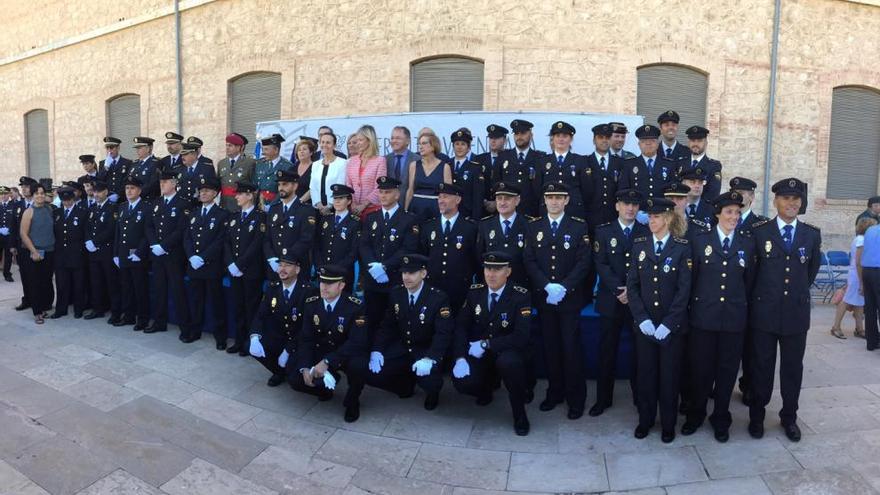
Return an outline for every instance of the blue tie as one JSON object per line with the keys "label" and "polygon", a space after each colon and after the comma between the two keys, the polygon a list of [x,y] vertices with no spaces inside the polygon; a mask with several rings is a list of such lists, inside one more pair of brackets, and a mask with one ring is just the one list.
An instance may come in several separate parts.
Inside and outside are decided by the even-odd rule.
{"label": "blue tie", "polygon": [[791,250],[793,238],[792,233],[793,229],[793,225],[786,225],[783,227],[783,231],[782,237],[785,243],[785,248],[788,253]]}
{"label": "blue tie", "polygon": [[335,217],[335,227],[336,225],[337,227],[341,220],[341,216],[337,215]]}
{"label": "blue tie", "polygon": [[396,155],[396,178],[400,179],[400,174],[401,172],[403,155]]}
{"label": "blue tie", "polygon": [[557,158],[557,163],[559,167],[563,166],[564,162],[564,157],[561,155],[560,154]]}
{"label": "blue tie", "polygon": [[284,289],[284,294],[286,302],[287,301],[289,301],[290,297],[290,289]]}
{"label": "blue tie", "polygon": [[662,251],[663,245],[662,241],[656,241],[656,247],[655,254],[659,255]]}
{"label": "blue tie", "polygon": [[651,158],[649,158],[647,162],[648,167],[649,169],[649,173],[653,174],[653,159]]}
{"label": "blue tie", "polygon": [[698,161],[697,160],[693,160],[692,163],[692,168],[696,168],[698,164]]}
{"label": "blue tie", "polygon": [[666,151],[666,156],[667,158],[671,158],[672,154],[672,148],[667,148]]}
{"label": "blue tie", "polygon": [[242,213],[242,217],[241,221],[243,222],[246,221],[247,213],[243,211]]}
{"label": "blue tie", "polygon": [[743,221],[743,220],[742,216],[740,216],[737,223],[737,227],[740,227],[742,225]]}
{"label": "blue tie", "polygon": [[629,239],[631,234],[631,228],[629,227],[625,227],[627,228],[624,228],[623,232],[626,238]]}
{"label": "blue tie", "polygon": [[449,220],[447,220],[445,221],[444,232],[444,236],[448,236],[451,230],[451,225]]}
{"label": "blue tie", "polygon": [[553,236],[555,236],[557,232],[558,228],[558,222],[554,220],[554,221],[551,222],[551,232]]}
{"label": "blue tie", "polygon": [[521,151],[518,156],[518,160],[520,164],[523,164],[524,162],[524,155]]}
{"label": "blue tie", "polygon": [[498,299],[498,294],[494,292],[490,294],[491,298],[491,300],[489,306],[489,312],[493,311]]}
{"label": "blue tie", "polygon": [[730,245],[730,239],[726,237],[725,237],[723,241],[722,248],[723,252],[726,254],[728,253]]}
{"label": "blue tie", "polygon": [[510,226],[510,220],[504,220],[503,223],[503,232],[505,237],[507,237],[509,232]]}
{"label": "blue tie", "polygon": [[600,160],[600,166],[603,172],[607,171],[606,170],[605,158],[603,155]]}

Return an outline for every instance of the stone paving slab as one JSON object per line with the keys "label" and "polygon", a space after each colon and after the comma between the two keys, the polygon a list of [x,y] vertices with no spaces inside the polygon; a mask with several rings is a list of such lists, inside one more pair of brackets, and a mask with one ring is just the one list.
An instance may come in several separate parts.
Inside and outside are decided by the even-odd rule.
{"label": "stone paving slab", "polygon": [[161,489],[171,495],[212,495],[221,494],[264,495],[270,495],[278,493],[242,478],[217,466],[211,464],[200,459],[195,459],[190,466],[173,479],[161,486]]}
{"label": "stone paving slab", "polygon": [[66,495],[75,493],[119,468],[118,464],[109,459],[100,457],[60,435],[56,436],[31,446],[7,460],[12,466],[38,485],[54,495]]}
{"label": "stone paving slab", "polygon": [[707,476],[696,450],[692,447],[679,447],[658,451],[605,454],[610,489],[621,490],[627,490],[655,486],[664,486],[706,480]]}
{"label": "stone paving slab", "polygon": [[602,454],[581,454],[576,456],[560,454],[548,454],[514,453],[511,458],[510,475],[507,489],[511,490],[585,492],[605,491],[609,489],[609,482],[604,459]]}
{"label": "stone paving slab", "polygon": [[78,495],[163,495],[165,493],[125,471],[120,469],[97,481],[77,494]]}
{"label": "stone paving slab", "polygon": [[420,449],[408,474],[409,478],[467,487],[500,490],[506,489],[511,454],[507,452],[499,452],[428,444],[424,444]]}
{"label": "stone paving slab", "polygon": [[418,452],[420,446],[418,442],[381,437],[360,433],[342,430],[337,430],[317,452],[315,456],[332,462],[357,468],[364,468],[402,477],[406,476]]}

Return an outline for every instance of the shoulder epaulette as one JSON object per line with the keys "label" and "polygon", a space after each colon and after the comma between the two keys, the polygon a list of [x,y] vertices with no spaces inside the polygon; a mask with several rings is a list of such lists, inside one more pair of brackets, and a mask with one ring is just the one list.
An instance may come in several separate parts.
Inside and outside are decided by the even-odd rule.
{"label": "shoulder epaulette", "polygon": [[534,220],[538,220],[541,218],[539,217],[527,215],[524,215],[524,218],[525,216],[527,222],[530,222]]}
{"label": "shoulder epaulette", "polygon": [[711,226],[705,222],[702,221],[691,217],[690,221],[696,225],[700,226],[700,227],[708,230]]}
{"label": "shoulder epaulette", "polygon": [[308,298],[307,298],[305,302],[308,303],[318,300],[321,297],[317,295],[316,295]]}
{"label": "shoulder epaulette", "polygon": [[541,217],[533,217],[529,219],[529,223],[533,223],[541,220]]}
{"label": "shoulder epaulette", "polygon": [[685,238],[673,237],[673,240],[676,242],[687,245],[689,241],[686,239]]}
{"label": "shoulder epaulette", "polygon": [[359,305],[362,304],[362,301],[358,298],[354,296],[348,296],[348,299],[352,302]]}
{"label": "shoulder epaulette", "polygon": [[279,281],[272,281],[274,282],[270,282],[270,286],[275,287],[279,286],[282,283]]}
{"label": "shoulder epaulette", "polygon": [[806,226],[816,231],[821,231],[819,227],[813,225],[806,222],[800,221],[797,222],[800,224]]}
{"label": "shoulder epaulette", "polygon": [[486,216],[481,218],[481,221],[486,220],[487,220],[491,219],[495,217],[495,215],[488,215]]}
{"label": "shoulder epaulette", "polygon": [[513,289],[519,292],[524,294],[528,294],[528,290],[525,288],[521,286],[517,285],[513,285]]}
{"label": "shoulder epaulette", "polygon": [[632,243],[645,242],[647,241],[647,236],[642,236],[644,237],[639,237],[634,239]]}
{"label": "shoulder epaulette", "polygon": [[358,215],[351,213],[349,215],[356,221],[360,221],[360,217]]}
{"label": "shoulder epaulette", "polygon": [[479,283],[475,283],[470,286],[470,289],[480,289],[484,287],[484,284]]}
{"label": "shoulder epaulette", "polygon": [[608,222],[601,224],[596,227],[596,228],[600,228],[605,227],[612,225],[612,222]]}
{"label": "shoulder epaulette", "polygon": [[751,228],[755,228],[760,227],[770,222],[770,219],[765,219],[752,224]]}
{"label": "shoulder epaulette", "polygon": [[579,217],[572,216],[571,218],[575,221],[581,223],[586,223],[586,220],[583,219]]}

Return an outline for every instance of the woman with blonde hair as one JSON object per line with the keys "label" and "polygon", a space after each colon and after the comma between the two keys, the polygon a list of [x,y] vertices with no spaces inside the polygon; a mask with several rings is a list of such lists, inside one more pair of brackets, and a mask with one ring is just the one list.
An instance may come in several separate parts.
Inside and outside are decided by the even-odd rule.
{"label": "woman with blonde hair", "polygon": [[370,213],[380,208],[378,197],[378,185],[376,181],[378,177],[385,176],[387,172],[385,157],[378,154],[378,141],[375,130],[372,125],[363,125],[349,139],[355,138],[357,145],[356,154],[350,157],[346,166],[346,173],[345,184],[355,190],[352,199],[352,213],[364,218]]}
{"label": "woman with blonde hair", "polygon": [[847,277],[847,283],[843,298],[836,306],[835,318],[830,333],[837,338],[846,339],[845,335],[840,327],[843,318],[847,311],[852,311],[855,323],[854,337],[865,338],[864,319],[864,308],[865,302],[861,283],[862,275],[861,259],[864,242],[864,235],[867,230],[878,223],[873,217],[863,217],[858,220],[856,227],[856,234],[851,244],[850,253],[850,260]]}
{"label": "woman with blonde hair", "polygon": [[407,196],[405,202],[405,209],[417,216],[420,222],[439,216],[436,189],[440,183],[453,183],[452,172],[449,163],[438,156],[441,152],[441,146],[439,138],[432,132],[421,132],[418,141],[419,154],[422,159],[409,163],[409,168]]}

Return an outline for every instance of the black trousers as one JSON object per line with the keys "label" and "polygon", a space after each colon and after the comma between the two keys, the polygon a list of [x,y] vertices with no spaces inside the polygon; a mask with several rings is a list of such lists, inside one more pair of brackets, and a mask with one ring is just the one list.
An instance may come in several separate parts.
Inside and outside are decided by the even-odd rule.
{"label": "black trousers", "polygon": [[263,280],[258,278],[253,279],[242,277],[231,277],[231,286],[235,316],[234,328],[235,330],[235,344],[239,346],[248,346],[250,326],[252,324],[260,303],[262,295],[262,284]]}
{"label": "black trousers", "polygon": [[121,316],[121,298],[119,290],[119,270],[111,259],[98,259],[89,261],[89,275],[90,283],[92,308],[95,313],[105,313],[109,310],[114,318]]}
{"label": "black trousers", "polygon": [[19,253],[18,258],[24,290],[24,296],[30,304],[34,315],[38,315],[51,309],[54,301],[54,294],[53,279],[54,257],[52,252],[45,252],[44,257],[41,261],[35,262],[30,257],[30,252],[23,248]]}
{"label": "black trousers", "polygon": [[122,301],[122,307],[123,321],[130,322],[146,323],[149,319],[149,282],[147,269],[142,261],[138,266],[126,266],[119,268],[120,289]]}
{"label": "black trousers", "polygon": [[380,372],[376,374],[368,370],[368,361],[363,364],[366,378],[366,384],[401,395],[410,392],[415,384],[416,384],[428,394],[439,393],[443,385],[442,368],[440,363],[434,365],[429,375],[420,377],[416,375],[412,368],[413,363],[419,359],[409,355],[391,358],[385,357],[384,364]]}
{"label": "black trousers", "polygon": [[3,264],[3,275],[8,278],[12,276],[11,268],[13,255],[12,257],[10,250],[13,246],[9,236],[0,236],[0,248],[2,248]]}
{"label": "black trousers", "polygon": [[30,306],[30,302],[28,298],[30,281],[27,275],[29,269],[28,262],[31,262],[29,253],[24,247],[20,247],[17,249],[16,260],[19,266],[22,289],[22,293],[21,304],[24,306]]}
{"label": "black trousers", "polygon": [[[265,353],[265,357],[253,357],[269,371],[274,375],[286,376],[285,368],[281,367],[278,363],[278,359],[286,347],[284,340],[279,337],[272,335],[262,335],[260,341]],[[295,360],[294,356],[290,355],[287,363],[292,365]],[[244,345],[249,349],[249,338],[247,338]]]}
{"label": "black trousers", "polygon": [[878,331],[878,315],[880,308],[880,268],[863,267],[863,291],[865,303],[864,309],[865,317],[865,328],[867,349],[872,350],[880,347],[880,331]]}
{"label": "black trousers", "polygon": [[[632,317],[628,309],[611,316],[600,315],[600,335],[598,363],[597,392],[596,403],[608,407],[612,407],[618,353],[621,333],[626,332],[630,334],[630,339],[634,342],[633,326]],[[636,402],[637,392],[637,370],[635,353],[631,356],[630,377],[630,388],[634,403]]]}
{"label": "black trousers", "polygon": [[223,293],[222,278],[211,279],[191,278],[189,283],[193,298],[190,331],[189,336],[194,337],[200,337],[203,330],[207,308],[207,300],[210,298],[214,326],[212,332],[217,343],[226,343],[228,332],[226,316],[226,308]]}
{"label": "black trousers", "polygon": [[387,292],[364,289],[364,297],[366,305],[365,312],[368,324],[370,340],[372,342],[376,334],[377,330],[383,319],[387,310],[389,302],[389,293]]}
{"label": "black trousers", "polygon": [[803,372],[803,360],[807,338],[807,333],[791,335],[779,335],[755,330],[753,338],[753,401],[750,407],[750,420],[762,423],[765,417],[765,407],[769,403],[773,389],[777,350],[778,346],[780,357],[780,389],[783,405],[779,415],[783,425],[796,423],[799,396],[801,388]]}
{"label": "black trousers", "polygon": [[566,401],[570,409],[583,412],[587,394],[583,348],[580,336],[579,318],[580,310],[561,310],[552,305],[541,303],[538,314],[541,326],[548,380],[547,398],[555,402]]}
{"label": "black trousers", "polygon": [[526,371],[526,363],[521,353],[516,350],[507,350],[498,354],[489,350],[479,360],[469,355],[465,357],[470,369],[470,374],[460,379],[453,377],[452,382],[454,387],[461,393],[478,397],[491,393],[500,379],[504,384],[508,392],[511,409],[515,420],[525,416],[525,397],[527,388]]}
{"label": "black trousers", "polygon": [[661,426],[664,431],[674,431],[678,413],[679,382],[683,348],[683,342],[680,335],[671,334],[660,342],[639,332],[635,339],[636,347],[638,378],[638,395],[639,425],[648,428],[654,426],[659,405]]}
{"label": "black trousers", "polygon": [[87,273],[85,263],[84,265],[75,268],[61,267],[56,267],[55,272],[55,279],[57,295],[55,313],[67,314],[70,303],[73,302],[75,314],[82,314],[86,305],[86,283]]}
{"label": "black trousers", "polygon": [[[365,375],[367,370],[368,360],[367,356],[360,356],[349,360],[338,369],[329,371],[337,381],[337,389],[340,381],[340,371],[344,371],[348,384],[348,388],[342,404],[346,407],[359,406],[359,398],[363,390],[365,382]],[[331,392],[326,389],[322,379],[316,377],[313,381],[313,388],[306,385],[301,373],[297,370],[292,370],[288,365],[288,382],[294,390],[316,396],[324,395]]]}
{"label": "black trousers", "polygon": [[694,329],[689,334],[688,351],[691,372],[690,377],[692,398],[687,417],[688,422],[701,423],[706,418],[708,398],[714,386],[715,391],[713,412],[709,419],[715,431],[728,430],[732,422],[729,406],[738,371],[742,352],[743,338],[741,332],[719,332]]}
{"label": "black trousers", "polygon": [[165,255],[160,257],[152,256],[152,273],[155,284],[155,312],[154,326],[158,329],[166,329],[168,318],[168,298],[169,288],[174,302],[177,316],[178,326],[183,336],[187,336],[191,331],[191,323],[190,309],[184,284],[184,264],[179,258],[172,255]]}
{"label": "black trousers", "polygon": [[739,379],[739,388],[741,392],[745,394],[746,392],[751,390],[752,382],[751,376],[753,367],[752,362],[753,335],[754,331],[747,326],[742,336],[743,341],[742,346],[743,351],[741,354],[741,369],[742,373]]}

